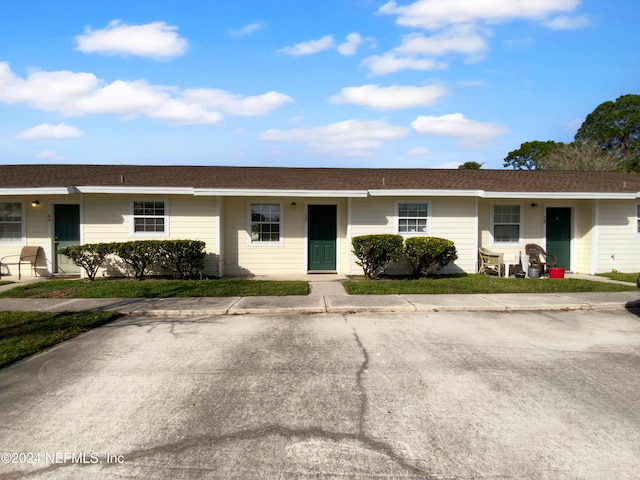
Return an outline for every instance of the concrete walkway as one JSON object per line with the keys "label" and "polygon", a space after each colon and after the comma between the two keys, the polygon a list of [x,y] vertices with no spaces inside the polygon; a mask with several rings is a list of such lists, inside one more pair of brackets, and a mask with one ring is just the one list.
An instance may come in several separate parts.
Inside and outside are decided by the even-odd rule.
{"label": "concrete walkway", "polygon": [[[310,282],[311,292],[306,296],[209,297],[149,299],[106,298],[102,299],[22,299],[0,298],[0,311],[98,311],[113,310],[126,314],[156,316],[202,316],[211,315],[305,313],[401,312],[468,311],[492,311],[496,312],[619,309],[640,309],[640,291],[620,292],[600,292],[521,294],[451,294],[429,295],[348,295],[340,283],[347,277],[333,276],[322,277],[314,276],[304,276],[300,278]],[[570,277],[610,282],[614,282],[601,277],[568,275]],[[14,285],[0,286],[0,290],[11,289]],[[271,279],[276,277],[260,277]],[[23,284],[34,280],[26,280]]]}

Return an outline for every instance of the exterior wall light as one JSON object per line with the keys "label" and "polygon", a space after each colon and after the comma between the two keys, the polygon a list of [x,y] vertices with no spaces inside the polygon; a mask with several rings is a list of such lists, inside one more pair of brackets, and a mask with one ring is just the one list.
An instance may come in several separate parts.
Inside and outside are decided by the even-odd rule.
{"label": "exterior wall light", "polygon": [[38,207],[40,205],[40,201],[38,200],[34,200],[36,201],[32,201],[31,206],[34,207]]}

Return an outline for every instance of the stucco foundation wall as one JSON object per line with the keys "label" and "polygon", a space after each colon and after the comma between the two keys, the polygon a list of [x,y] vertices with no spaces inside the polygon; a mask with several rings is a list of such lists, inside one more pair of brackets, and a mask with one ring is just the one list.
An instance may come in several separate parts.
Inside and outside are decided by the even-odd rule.
{"label": "stucco foundation wall", "polygon": [[[441,271],[441,273],[456,272],[464,272],[471,273],[475,272],[477,235],[475,214],[476,210],[476,200],[472,198],[422,197],[402,198],[371,197],[351,199],[351,236],[349,240],[349,248],[351,248],[351,238],[362,235],[375,234],[392,234],[397,233],[397,203],[414,203],[425,202],[429,204],[430,228],[427,236],[441,237],[453,241],[458,253],[458,260]],[[362,268],[355,263],[357,259],[352,253],[349,274],[362,274]],[[408,273],[408,269],[401,266],[390,267],[390,273]]]}
{"label": "stucco foundation wall", "polygon": [[598,248],[595,267],[596,273],[610,272],[614,270],[631,273],[640,271],[640,236],[637,232],[637,202],[626,200],[599,200],[597,212],[598,224],[596,243]]}

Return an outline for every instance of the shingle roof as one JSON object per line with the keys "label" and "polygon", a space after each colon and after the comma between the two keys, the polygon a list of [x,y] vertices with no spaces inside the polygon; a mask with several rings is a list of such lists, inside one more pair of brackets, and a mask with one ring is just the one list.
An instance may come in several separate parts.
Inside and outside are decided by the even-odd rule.
{"label": "shingle roof", "polygon": [[316,168],[194,166],[91,165],[44,164],[40,165],[0,165],[0,189],[50,187],[89,186],[184,187],[218,189],[313,190],[395,190],[410,189],[433,190],[482,190],[488,192],[568,192],[617,193],[640,193],[640,175],[627,174],[615,172],[537,171],[511,170],[402,169]]}

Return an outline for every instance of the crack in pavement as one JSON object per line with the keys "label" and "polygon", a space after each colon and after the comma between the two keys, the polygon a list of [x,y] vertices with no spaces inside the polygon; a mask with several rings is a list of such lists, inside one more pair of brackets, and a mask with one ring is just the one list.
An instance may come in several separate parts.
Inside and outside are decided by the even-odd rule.
{"label": "crack in pavement", "polygon": [[[278,425],[268,425],[259,428],[239,431],[215,436],[202,436],[194,437],[173,443],[130,452],[123,455],[128,463],[135,460],[159,454],[175,454],[190,448],[197,448],[206,443],[213,445],[242,440],[253,440],[271,436],[279,436],[287,438],[312,439],[321,439],[336,442],[351,441],[361,444],[364,449],[382,454],[403,468],[427,480],[434,480],[425,471],[409,463],[394,452],[388,444],[373,439],[362,433],[356,434],[330,431],[319,428],[297,429],[285,427]],[[0,475],[0,480],[10,480],[38,475],[54,471],[58,469],[74,465],[82,467],[91,467],[91,464],[60,463],[62,464],[53,464],[47,467],[29,472],[18,471]]]}
{"label": "crack in pavement", "polygon": [[363,356],[363,361],[356,375],[356,383],[361,395],[361,406],[359,411],[358,426],[358,430],[362,435],[364,432],[364,427],[365,417],[368,410],[368,397],[363,384],[363,376],[368,370],[369,362],[369,358],[367,350],[364,347],[353,326],[353,334],[357,344],[360,349]]}
{"label": "crack in pavement", "polygon": [[[163,454],[176,454],[192,448],[201,448],[206,445],[213,446],[231,442],[260,439],[272,436],[278,436],[290,439],[319,439],[337,443],[344,442],[353,442],[366,450],[380,454],[411,474],[427,480],[436,479],[421,468],[412,464],[395,451],[391,445],[383,441],[375,439],[365,433],[365,419],[369,410],[369,401],[364,382],[364,376],[369,370],[369,355],[354,327],[352,326],[353,336],[362,356],[362,360],[356,373],[356,381],[357,393],[360,397],[360,406],[358,410],[357,433],[349,433],[327,430],[319,427],[301,428],[297,429],[275,424],[218,435],[202,435],[188,438],[172,443],[136,450],[123,454],[128,463],[136,460]],[[10,480],[35,476],[48,473],[58,469],[75,465],[90,468],[90,464],[63,463],[50,465],[46,467],[29,472],[19,471],[0,474],[0,480]],[[344,316],[346,323],[349,320]]]}

